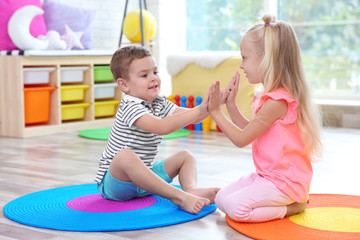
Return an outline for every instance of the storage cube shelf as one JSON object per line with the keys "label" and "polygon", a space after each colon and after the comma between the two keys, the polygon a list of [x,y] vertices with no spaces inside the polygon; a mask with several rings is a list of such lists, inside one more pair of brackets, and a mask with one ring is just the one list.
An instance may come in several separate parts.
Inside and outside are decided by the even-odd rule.
{"label": "storage cube shelf", "polygon": [[114,115],[121,98],[121,93],[113,79],[109,66],[112,54],[107,55],[79,56],[27,56],[19,55],[15,56],[5,55],[0,55],[0,135],[12,137],[29,137],[94,128],[111,127],[114,121]]}

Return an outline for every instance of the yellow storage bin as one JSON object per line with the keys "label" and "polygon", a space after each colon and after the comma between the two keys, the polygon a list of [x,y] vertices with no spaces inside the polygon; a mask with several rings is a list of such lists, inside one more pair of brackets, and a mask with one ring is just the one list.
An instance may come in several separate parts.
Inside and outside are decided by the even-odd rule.
{"label": "yellow storage bin", "polygon": [[79,103],[77,104],[69,104],[61,105],[62,114],[61,117],[62,120],[72,120],[83,119],[85,115],[85,112],[86,108],[90,106],[90,103]]}
{"label": "yellow storage bin", "polygon": [[118,100],[113,100],[109,101],[101,101],[95,102],[95,117],[103,117],[114,116],[116,112],[118,105],[121,102]]}
{"label": "yellow storage bin", "polygon": [[87,85],[70,85],[66,86],[61,86],[61,101],[63,102],[78,101],[82,101],[84,98],[85,94],[85,90],[89,88],[91,86]]}

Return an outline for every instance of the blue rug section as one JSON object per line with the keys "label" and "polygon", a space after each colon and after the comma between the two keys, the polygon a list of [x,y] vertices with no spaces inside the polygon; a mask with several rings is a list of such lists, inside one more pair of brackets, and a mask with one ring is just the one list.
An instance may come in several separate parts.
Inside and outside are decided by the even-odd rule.
{"label": "blue rug section", "polygon": [[95,184],[83,184],[50,189],[29,194],[18,198],[6,204],[3,210],[6,217],[19,223],[35,227],[59,230],[70,231],[92,232],[101,231],[112,231],[133,230],[146,229],[167,226],[190,221],[206,216],[216,210],[216,204],[204,207],[198,214],[191,214],[181,210],[170,201],[161,197],[154,195],[150,195],[158,201],[152,206],[146,208],[129,211],[115,212],[86,212],[74,210],[67,207],[66,203],[75,198],[87,195],[99,193]]}

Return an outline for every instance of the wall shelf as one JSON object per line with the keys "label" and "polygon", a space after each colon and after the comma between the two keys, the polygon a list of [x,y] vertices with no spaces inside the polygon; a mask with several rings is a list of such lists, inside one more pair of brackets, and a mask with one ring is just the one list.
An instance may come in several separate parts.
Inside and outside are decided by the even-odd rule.
{"label": "wall shelf", "polygon": [[[80,130],[91,128],[111,127],[114,120],[114,115],[98,118],[95,117],[95,101],[95,92],[94,67],[99,66],[109,65],[111,59],[111,55],[79,56],[15,56],[7,55],[5,56],[0,56],[0,136],[17,137],[22,138]],[[29,125],[25,124],[24,86],[28,87],[24,82],[24,77],[23,68],[34,67],[50,68],[55,69],[49,73],[49,80],[47,85],[57,88],[51,92],[50,99],[50,112],[48,122]],[[89,85],[85,91],[83,100],[71,102],[62,102],[61,97],[61,87],[65,86],[80,85],[78,84]],[[84,117],[80,119],[68,120],[63,120],[61,106],[65,104],[75,104],[78,103],[86,103],[90,104],[85,111]],[[62,69],[70,67],[84,68],[83,79],[81,83],[62,82]],[[116,87],[114,96],[110,100],[121,100],[121,91]]]}

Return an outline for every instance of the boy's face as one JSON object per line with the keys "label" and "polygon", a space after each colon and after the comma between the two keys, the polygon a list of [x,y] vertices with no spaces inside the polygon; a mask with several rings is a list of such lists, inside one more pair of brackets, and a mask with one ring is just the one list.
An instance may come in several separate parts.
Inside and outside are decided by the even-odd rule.
{"label": "boy's face", "polygon": [[159,95],[160,89],[161,81],[158,75],[156,62],[152,56],[148,56],[150,57],[145,57],[141,59],[136,59],[132,61],[129,67],[128,75],[128,79],[122,81],[126,85],[124,89],[121,87],[118,79],[118,83],[123,92],[128,94],[142,99],[151,103]]}

